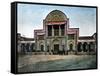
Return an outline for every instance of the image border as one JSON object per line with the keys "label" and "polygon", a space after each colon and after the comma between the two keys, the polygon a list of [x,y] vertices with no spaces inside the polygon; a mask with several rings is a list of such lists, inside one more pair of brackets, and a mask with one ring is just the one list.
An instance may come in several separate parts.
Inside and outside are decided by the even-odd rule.
{"label": "image border", "polygon": [[[59,4],[47,3],[43,3],[29,2],[13,2],[11,3],[12,5],[15,4],[15,8],[14,6],[15,10],[14,15],[12,12],[11,14],[11,72],[15,72],[15,74],[19,74],[34,73],[39,73],[50,72],[54,72],[69,71],[76,71],[85,70],[89,70],[98,69],[98,7],[97,6],[93,6],[79,5],[75,5],[63,4]],[[97,32],[96,39],[96,48],[97,46],[96,51],[96,68],[92,68],[82,69],[78,69],[64,70],[57,70],[47,71],[43,71],[33,72],[35,71],[31,72],[18,72],[18,59],[17,44],[18,44],[17,41],[17,31],[18,27],[17,29],[18,24],[17,26],[18,22],[18,19],[17,21],[18,17],[18,11],[17,13],[18,9],[18,4],[30,4],[34,5],[34,4],[38,6],[39,5],[48,5],[57,6],[61,6],[76,7],[85,7],[92,8],[96,8],[96,34]],[[13,22],[12,18],[14,18],[12,16],[14,16],[15,14],[15,18]],[[11,11],[13,12],[13,8]],[[15,25],[12,26],[13,23]],[[14,44],[16,45],[13,45]]]}

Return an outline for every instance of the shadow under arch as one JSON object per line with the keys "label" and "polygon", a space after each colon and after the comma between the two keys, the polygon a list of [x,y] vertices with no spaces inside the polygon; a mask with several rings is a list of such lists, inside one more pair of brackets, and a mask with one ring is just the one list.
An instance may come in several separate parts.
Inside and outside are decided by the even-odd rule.
{"label": "shadow under arch", "polygon": [[52,41],[51,45],[52,49],[52,53],[54,54],[58,54],[59,50],[60,42],[60,40],[56,38]]}

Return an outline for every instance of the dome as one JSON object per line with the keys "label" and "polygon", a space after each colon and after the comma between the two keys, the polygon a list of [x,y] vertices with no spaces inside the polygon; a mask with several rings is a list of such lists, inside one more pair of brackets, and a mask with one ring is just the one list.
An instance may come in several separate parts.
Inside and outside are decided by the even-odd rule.
{"label": "dome", "polygon": [[67,18],[65,14],[61,11],[57,10],[54,10],[50,12],[47,16],[45,20],[48,21],[63,21],[67,20]]}

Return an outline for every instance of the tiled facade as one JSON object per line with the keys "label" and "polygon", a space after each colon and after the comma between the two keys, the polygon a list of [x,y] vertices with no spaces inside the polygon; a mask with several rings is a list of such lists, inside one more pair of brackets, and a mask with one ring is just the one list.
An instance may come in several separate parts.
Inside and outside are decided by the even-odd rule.
{"label": "tiled facade", "polygon": [[[65,54],[72,51],[73,52],[80,52],[80,49],[81,45],[84,50],[83,51],[87,49],[87,51],[86,52],[90,50],[90,48],[92,45],[93,44],[95,47],[92,48],[94,51],[96,46],[96,39],[95,41],[96,36],[95,39],[92,35],[90,39],[88,39],[90,38],[85,36],[83,37],[79,37],[79,28],[69,28],[70,24],[69,23],[69,18],[67,18],[67,17],[62,11],[56,10],[52,10],[54,11],[51,11],[43,21],[43,29],[38,29],[34,30],[34,36],[35,44],[34,48],[35,46],[36,51],[47,52],[54,54],[58,54],[62,52],[64,53],[62,54]],[[86,43],[84,42],[88,42],[88,45],[87,43]],[[90,43],[89,43],[88,41],[90,41]],[[91,44],[90,44],[91,42],[93,43]],[[80,44],[81,43],[82,41],[82,44]]]}

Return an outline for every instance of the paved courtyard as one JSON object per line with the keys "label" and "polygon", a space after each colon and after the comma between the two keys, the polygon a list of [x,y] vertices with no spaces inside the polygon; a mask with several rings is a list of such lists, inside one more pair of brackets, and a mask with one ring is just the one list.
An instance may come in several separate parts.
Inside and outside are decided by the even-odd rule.
{"label": "paved courtyard", "polygon": [[18,59],[18,72],[30,72],[45,71],[59,70],[63,70],[78,69],[83,69],[92,68],[96,68],[96,56],[94,55],[22,55],[24,56],[19,56]]}

